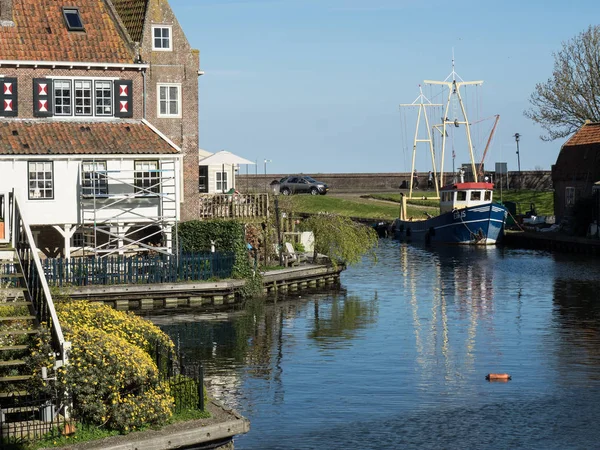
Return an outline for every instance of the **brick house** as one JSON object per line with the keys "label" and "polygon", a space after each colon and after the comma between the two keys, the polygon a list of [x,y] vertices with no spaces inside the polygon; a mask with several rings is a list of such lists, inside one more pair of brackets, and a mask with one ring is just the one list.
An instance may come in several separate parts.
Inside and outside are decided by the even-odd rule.
{"label": "brick house", "polygon": [[[590,198],[599,190],[594,188],[595,183],[600,182],[600,123],[587,122],[562,146],[556,162],[552,167],[552,179],[554,187],[554,205],[557,222],[564,220],[569,220],[572,216],[574,206],[581,199]],[[598,198],[596,197],[595,220],[600,221],[597,210]]]}
{"label": "brick house", "polygon": [[166,0],[0,0],[0,173],[0,196],[14,189],[37,236],[38,244],[49,255],[71,255],[71,247],[90,246],[89,236],[93,236],[93,247],[104,252],[122,251],[128,243],[137,247],[161,241],[165,250],[170,251],[171,232],[176,220],[194,218],[198,194],[198,52],[191,49]]}

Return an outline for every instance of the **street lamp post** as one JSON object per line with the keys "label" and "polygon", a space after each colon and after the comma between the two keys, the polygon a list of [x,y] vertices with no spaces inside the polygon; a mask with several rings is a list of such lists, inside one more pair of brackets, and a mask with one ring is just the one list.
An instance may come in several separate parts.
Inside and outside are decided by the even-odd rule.
{"label": "street lamp post", "polygon": [[268,191],[267,172],[267,163],[269,163],[273,161],[269,159],[264,159],[264,170],[265,186]]}
{"label": "street lamp post", "polygon": [[516,149],[517,147],[516,153],[518,161],[518,173],[519,185],[519,189],[521,186],[521,175],[520,160],[520,156],[519,145],[520,135],[519,133],[515,133],[514,137],[516,142]]}
{"label": "street lamp post", "polygon": [[275,180],[270,184],[274,195],[275,214],[276,222],[277,241],[278,249],[279,265],[283,267],[283,255],[281,239],[281,233],[280,216],[279,205],[278,200],[280,192],[280,185],[279,181]]}

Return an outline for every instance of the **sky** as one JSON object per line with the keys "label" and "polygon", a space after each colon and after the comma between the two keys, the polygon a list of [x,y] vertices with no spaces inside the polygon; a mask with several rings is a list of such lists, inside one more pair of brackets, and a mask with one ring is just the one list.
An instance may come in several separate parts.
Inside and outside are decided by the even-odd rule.
{"label": "sky", "polygon": [[[484,162],[491,169],[496,162],[507,162],[509,171],[519,169],[514,134],[520,133],[519,152],[521,170],[550,169],[564,140],[545,142],[539,138],[545,131],[523,115],[536,84],[546,81],[552,74],[554,55],[565,42],[596,23],[592,20],[600,15],[600,2],[588,0],[559,1],[553,0],[504,0],[500,2],[383,0],[173,0],[169,1],[192,47],[200,50],[201,69],[206,73],[199,78],[200,148],[212,152],[227,150],[259,164],[240,168],[242,173],[328,173],[401,172],[410,171],[416,114],[398,105],[415,101],[424,80],[443,80],[451,73],[453,53],[458,75],[466,81],[483,80],[483,86],[467,89],[465,101],[470,121],[479,123],[473,133],[477,161],[481,158],[496,114],[501,116]],[[432,169],[428,146],[417,145],[416,170],[425,171]],[[470,161],[458,133],[455,141],[456,165]],[[434,102],[440,102],[440,89],[423,85],[424,94]],[[452,164],[446,157],[446,169]]]}

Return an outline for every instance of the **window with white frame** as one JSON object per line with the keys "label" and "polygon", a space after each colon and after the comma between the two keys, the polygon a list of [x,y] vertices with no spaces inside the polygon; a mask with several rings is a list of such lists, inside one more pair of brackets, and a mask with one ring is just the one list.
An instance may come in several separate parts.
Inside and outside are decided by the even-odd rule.
{"label": "window with white frame", "polygon": [[72,93],[71,88],[71,80],[55,80],[53,85],[54,87],[54,115],[72,115],[72,109],[71,97]]}
{"label": "window with white frame", "polygon": [[112,81],[101,80],[103,81],[95,81],[94,85],[95,87],[95,114],[98,116],[112,116],[113,114],[112,106],[113,102],[112,87]]}
{"label": "window with white frame", "polygon": [[162,84],[158,86],[158,117],[181,117],[181,86],[177,84]]}
{"label": "window with white frame", "polygon": [[74,91],[74,103],[75,115],[92,116],[92,80],[75,80],[74,83],[75,86]]}
{"label": "window with white frame", "polygon": [[28,185],[29,199],[54,199],[53,178],[53,163],[50,161],[33,161],[28,163]]}
{"label": "window with white frame", "polygon": [[83,161],[82,164],[81,182],[82,196],[104,196],[108,195],[107,170],[107,161]]}
{"label": "window with white frame", "polygon": [[216,191],[219,192],[226,192],[228,189],[227,176],[227,172],[216,172]]}
{"label": "window with white frame", "polygon": [[153,35],[153,50],[158,51],[172,51],[172,40],[171,36],[172,28],[171,26],[161,25],[157,25],[152,27]]}
{"label": "window with white frame", "polygon": [[575,187],[566,187],[565,194],[565,203],[567,207],[572,207],[575,203]]}
{"label": "window with white frame", "polygon": [[158,168],[158,161],[135,161],[134,184],[136,193],[145,194],[160,193],[160,174]]}

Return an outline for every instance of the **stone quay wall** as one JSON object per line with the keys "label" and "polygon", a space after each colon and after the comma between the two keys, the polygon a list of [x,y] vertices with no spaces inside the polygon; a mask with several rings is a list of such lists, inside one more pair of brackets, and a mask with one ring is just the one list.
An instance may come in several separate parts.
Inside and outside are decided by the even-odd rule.
{"label": "stone quay wall", "polygon": [[[327,184],[332,193],[356,193],[397,192],[404,181],[408,187],[411,180],[410,173],[306,173],[314,178]],[[493,172],[487,172],[492,178],[497,187],[512,189],[518,188],[545,191],[553,189],[551,175],[551,171],[524,171],[520,172],[512,171],[498,179]],[[241,192],[265,192],[269,190],[269,185],[273,180],[277,180],[289,174],[237,174],[236,179],[236,188]],[[419,187],[423,188],[427,186],[428,172],[418,172]],[[445,179],[448,184],[452,179],[452,173],[446,173]]]}

